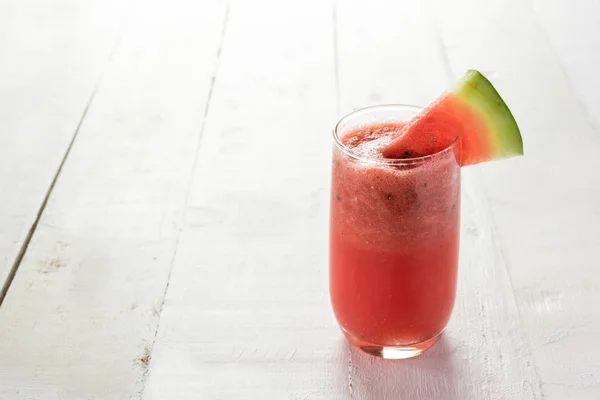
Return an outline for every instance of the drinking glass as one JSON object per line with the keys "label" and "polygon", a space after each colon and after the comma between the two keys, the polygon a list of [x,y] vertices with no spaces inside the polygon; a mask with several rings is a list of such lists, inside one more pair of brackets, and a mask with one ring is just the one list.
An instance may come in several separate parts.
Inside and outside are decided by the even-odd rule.
{"label": "drinking glass", "polygon": [[369,353],[389,359],[398,359],[414,357],[432,346],[438,339],[448,323],[455,301],[459,247],[460,215],[460,166],[457,159],[460,146],[458,141],[437,153],[418,158],[388,159],[362,156],[343,144],[342,137],[352,129],[371,124],[408,121],[420,111],[419,107],[404,105],[383,105],[358,110],[342,118],[333,131],[333,154],[330,220],[330,293],[332,306],[337,320],[347,339],[354,345]]}

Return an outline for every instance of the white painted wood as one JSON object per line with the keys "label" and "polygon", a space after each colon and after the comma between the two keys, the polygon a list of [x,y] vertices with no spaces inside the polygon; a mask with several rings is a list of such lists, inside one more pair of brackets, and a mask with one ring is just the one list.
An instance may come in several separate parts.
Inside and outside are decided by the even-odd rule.
{"label": "white painted wood", "polygon": [[[327,223],[330,138],[334,105],[332,44],[325,39],[332,31],[331,11],[323,4],[271,6],[269,16],[250,5],[234,4],[224,44],[222,64],[216,84],[174,268],[164,307],[144,399],[245,398],[333,399],[338,398],[375,399],[419,398],[424,399],[541,398],[539,386],[522,333],[510,283],[493,233],[488,206],[474,186],[469,172],[465,178],[463,247],[459,295],[455,315],[442,341],[423,358],[401,362],[384,362],[350,348],[337,330],[328,300],[327,273]],[[374,102],[428,102],[445,87],[450,73],[429,10],[420,3],[404,1],[396,6],[371,1],[365,8],[342,2],[332,22],[337,26],[340,108],[344,111]],[[403,13],[415,19],[402,24],[395,23]]]}
{"label": "white painted wood", "polygon": [[559,59],[566,78],[578,95],[597,130],[600,125],[600,80],[597,75],[600,68],[600,35],[598,31],[600,24],[600,0],[592,0],[568,2],[559,0],[530,0],[540,23],[554,50]]}
{"label": "white painted wood", "polygon": [[330,159],[330,130],[335,117],[332,9],[326,2],[285,3],[281,2],[246,3],[232,3],[222,55],[185,219],[163,312],[144,397],[148,399],[289,399],[339,399],[347,397],[348,360],[344,353],[344,343],[334,322],[327,294],[327,206]]}
{"label": "white painted wood", "polygon": [[442,44],[437,27],[431,17],[431,12],[427,5],[403,0],[394,5],[389,1],[378,0],[366,3],[340,2],[337,7],[339,77],[340,81],[339,97],[341,114],[345,114],[355,109],[371,105],[394,103],[425,105],[446,89],[447,85],[453,78],[449,73],[442,51]]}
{"label": "white painted wood", "polygon": [[129,2],[112,0],[100,2],[78,1],[58,1],[45,2],[26,0],[3,0],[0,4],[0,286],[1,288],[32,224],[88,102],[118,38],[129,10]]}
{"label": "white painted wood", "polygon": [[[198,143],[225,15],[225,7],[217,2],[169,1],[141,1],[133,13],[125,33],[104,76],[43,216],[0,312],[0,399],[116,399],[139,398],[177,240],[179,225]],[[19,122],[28,115],[23,108]]]}
{"label": "white painted wood", "polygon": [[[547,39],[536,22],[529,3],[511,0],[484,3],[473,0],[463,0],[452,3],[437,1],[436,12],[453,70],[456,74],[469,67],[476,67],[488,73],[513,110],[522,130],[526,155],[522,158],[473,167],[479,176],[478,181],[488,200],[502,258],[508,267],[525,332],[542,385],[545,399],[596,399],[600,397],[600,312],[597,306],[599,280],[597,250],[600,239],[600,179],[597,172],[600,168],[600,137],[587,116]],[[467,12],[475,16],[467,28],[462,19]]]}
{"label": "white painted wood", "polygon": [[[103,77],[74,146],[14,282],[0,311],[0,398],[15,399],[270,399],[597,399],[600,395],[600,321],[596,251],[600,236],[599,136],[579,99],[596,115],[595,92],[579,83],[589,78],[594,89],[599,79],[580,66],[581,51],[568,48],[568,40],[544,34],[528,1],[383,1],[326,3],[233,2],[225,32],[226,8],[221,2],[140,2],[132,12],[125,33]],[[426,104],[467,67],[486,72],[511,106],[524,132],[526,157],[464,169],[462,249],[458,297],[454,315],[442,340],[421,358],[400,362],[382,362],[349,347],[337,329],[327,298],[327,249],[330,130],[338,115],[368,104],[391,102]],[[51,3],[45,8],[2,2],[0,16],[0,48],[13,55],[0,63],[0,82],[10,96],[0,93],[0,127],[19,134],[0,135],[0,189],[3,203],[0,213],[2,255],[10,263],[62,154],[51,156],[45,150],[64,151],[116,37],[125,6]],[[56,57],[46,52],[45,36],[66,46]],[[547,33],[548,11],[533,3]],[[40,159],[31,171],[11,167]],[[47,11],[65,23],[48,25]],[[29,113],[31,98],[44,105]],[[32,41],[10,40],[15,31]],[[63,93],[53,110],[53,93]],[[88,32],[71,39],[71,31]],[[215,85],[207,107],[212,77]],[[13,195],[5,208],[5,192]],[[216,66],[219,42],[223,50]],[[572,24],[563,21],[567,34]]]}

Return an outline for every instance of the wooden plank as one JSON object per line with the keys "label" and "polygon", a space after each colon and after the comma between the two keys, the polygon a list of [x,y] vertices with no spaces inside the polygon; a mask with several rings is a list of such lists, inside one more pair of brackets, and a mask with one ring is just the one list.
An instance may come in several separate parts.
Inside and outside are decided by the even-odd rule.
{"label": "wooden plank", "polygon": [[[488,199],[500,250],[509,270],[525,331],[546,399],[597,399],[600,395],[600,348],[596,345],[600,332],[600,312],[597,307],[600,276],[596,258],[600,235],[600,179],[595,171],[600,170],[600,137],[591,124],[576,95],[561,69],[560,63],[536,22],[528,4],[517,1],[480,2],[473,0],[462,0],[450,5],[442,1],[436,3],[445,45],[454,73],[460,73],[464,68],[475,67],[487,72],[511,106],[523,132],[526,156],[518,159],[478,166],[479,184]],[[467,27],[460,19],[466,13],[476,15]]]}
{"label": "wooden plank", "polygon": [[532,6],[544,32],[559,60],[566,78],[582,103],[596,129],[600,126],[600,79],[596,76],[600,67],[600,35],[597,31],[600,24],[600,0],[595,0],[580,2],[566,2],[558,0],[531,0]]}
{"label": "wooden plank", "polygon": [[[522,333],[510,282],[492,230],[488,205],[474,185],[472,173],[465,173],[463,248],[459,294],[455,315],[442,341],[422,358],[398,363],[380,361],[349,347],[339,333],[329,306],[327,280],[327,222],[330,139],[328,130],[334,122],[332,76],[338,72],[341,111],[374,103],[388,102],[427,103],[443,90],[451,76],[433,20],[422,2],[406,2],[391,6],[389,2],[373,2],[359,8],[350,3],[340,3],[332,21],[338,52],[332,57],[332,46],[325,39],[331,32],[331,14],[323,4],[272,6],[269,17],[256,11],[261,8],[237,4],[232,8],[231,21],[225,40],[223,58],[192,189],[145,392],[145,399],[246,398],[334,399],[448,398],[465,399],[498,398],[540,399],[539,387]],[[399,15],[411,15],[401,24],[397,23]],[[248,42],[256,44],[248,58]],[[333,57],[338,59],[339,69],[334,72]]]}
{"label": "wooden plank", "polygon": [[334,322],[327,295],[327,203],[331,145],[330,130],[334,122],[335,104],[331,5],[322,2],[284,3],[267,2],[232,3],[222,57],[185,220],[161,321],[144,399],[246,398],[327,399],[346,398],[348,361],[343,355],[344,343]]}
{"label": "wooden plank", "polygon": [[111,1],[96,2],[59,0],[51,2],[9,0],[0,2],[0,257],[0,288],[4,283],[36,217],[41,204],[70,142],[118,37],[129,9],[129,2]]}
{"label": "wooden plank", "polygon": [[[342,2],[338,6],[338,42],[340,109],[344,115],[355,109],[371,105],[393,103],[425,105],[442,92],[453,78],[449,73],[443,54],[438,29],[433,22],[428,7],[424,4],[413,4],[406,0],[392,6],[389,1],[378,0],[367,4]],[[402,17],[402,23],[396,22]]]}
{"label": "wooden plank", "polygon": [[140,398],[178,235],[180,221],[198,144],[226,12],[221,3],[178,0],[169,2],[151,1],[140,2],[107,70],[33,238],[0,312],[0,398],[21,399],[115,399]]}

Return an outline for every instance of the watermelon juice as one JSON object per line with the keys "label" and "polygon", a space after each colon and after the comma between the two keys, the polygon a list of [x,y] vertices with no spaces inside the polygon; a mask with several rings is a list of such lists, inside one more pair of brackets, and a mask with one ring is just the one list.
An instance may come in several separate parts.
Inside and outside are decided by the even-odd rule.
{"label": "watermelon juice", "polygon": [[409,147],[402,154],[403,159],[384,159],[377,150],[402,128],[403,123],[418,112],[420,108],[405,106],[380,106],[357,111],[340,120],[334,133],[330,227],[330,290],[332,306],[338,322],[349,341],[366,351],[387,358],[408,358],[419,354],[435,342],[449,320],[455,299],[458,257],[460,217],[460,168],[457,158],[457,142],[440,152],[430,155],[415,154]]}

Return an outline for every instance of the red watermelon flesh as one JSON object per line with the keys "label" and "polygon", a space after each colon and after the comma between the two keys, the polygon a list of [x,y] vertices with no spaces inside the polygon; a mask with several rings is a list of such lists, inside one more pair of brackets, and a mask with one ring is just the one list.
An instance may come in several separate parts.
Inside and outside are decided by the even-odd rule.
{"label": "red watermelon flesh", "polygon": [[523,154],[523,143],[518,127],[510,111],[492,84],[479,71],[469,70],[453,89],[449,90],[410,121],[392,138],[391,142],[381,149],[382,155],[387,158],[406,158],[406,155],[417,156],[429,155],[443,150],[458,140],[460,148],[460,164],[464,166]]}

